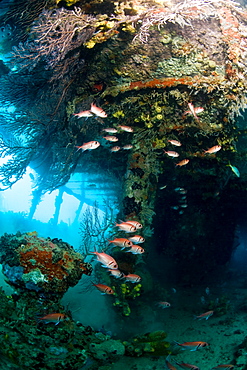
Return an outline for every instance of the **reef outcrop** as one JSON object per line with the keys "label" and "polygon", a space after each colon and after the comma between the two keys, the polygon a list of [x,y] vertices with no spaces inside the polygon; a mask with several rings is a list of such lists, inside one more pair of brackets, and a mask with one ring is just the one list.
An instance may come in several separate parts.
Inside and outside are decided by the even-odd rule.
{"label": "reef outcrop", "polygon": [[91,265],[83,262],[83,256],[79,253],[75,252],[72,246],[60,239],[54,239],[39,237],[36,232],[32,232],[23,234],[19,233],[15,235],[5,234],[0,239],[0,261],[3,267],[3,272],[9,284],[22,291],[35,291],[39,293],[52,294],[55,296],[61,296],[67,291],[69,287],[76,285],[81,278],[83,274],[90,275],[92,271]]}

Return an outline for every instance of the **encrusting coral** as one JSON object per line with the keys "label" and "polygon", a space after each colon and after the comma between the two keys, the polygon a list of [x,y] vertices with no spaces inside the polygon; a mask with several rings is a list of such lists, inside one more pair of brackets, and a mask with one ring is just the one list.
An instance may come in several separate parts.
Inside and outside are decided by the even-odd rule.
{"label": "encrusting coral", "polygon": [[90,275],[92,271],[91,265],[83,262],[83,256],[73,250],[73,247],[61,240],[39,237],[36,232],[12,235],[6,234],[0,238],[1,253],[0,260],[3,266],[3,272],[6,277],[8,282],[17,288],[24,290],[29,290],[38,292],[49,293],[60,296],[64,294],[69,287],[77,284],[83,274]]}

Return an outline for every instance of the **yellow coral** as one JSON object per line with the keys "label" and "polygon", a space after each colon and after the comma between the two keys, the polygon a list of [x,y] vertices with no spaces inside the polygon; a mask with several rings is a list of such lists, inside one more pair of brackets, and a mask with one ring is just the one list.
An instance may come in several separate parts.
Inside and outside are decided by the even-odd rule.
{"label": "yellow coral", "polygon": [[90,40],[84,43],[84,45],[85,47],[90,49],[94,47],[96,43],[95,41],[91,40]]}
{"label": "yellow coral", "polygon": [[157,137],[153,143],[153,145],[156,149],[160,149],[165,147],[166,145],[163,140],[164,139],[159,139]]}
{"label": "yellow coral", "polygon": [[162,112],[162,108],[160,106],[156,106],[155,109],[157,113],[161,113]]}
{"label": "yellow coral", "polygon": [[162,120],[163,119],[163,115],[161,114],[157,114],[156,117],[157,120]]}
{"label": "yellow coral", "polygon": [[146,122],[145,125],[147,128],[152,128],[153,126],[154,125],[150,122]]}
{"label": "yellow coral", "polygon": [[127,24],[121,29],[126,32],[135,33],[136,31],[134,27],[130,24]]}
{"label": "yellow coral", "polygon": [[126,116],[125,115],[123,111],[121,110],[119,110],[112,114],[113,117],[118,118]]}

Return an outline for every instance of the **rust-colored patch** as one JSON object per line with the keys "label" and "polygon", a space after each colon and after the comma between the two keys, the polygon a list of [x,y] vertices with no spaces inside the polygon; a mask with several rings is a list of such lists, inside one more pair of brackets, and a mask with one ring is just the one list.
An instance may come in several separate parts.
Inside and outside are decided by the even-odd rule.
{"label": "rust-colored patch", "polygon": [[63,252],[63,256],[60,260],[55,263],[53,261],[53,251],[46,248],[42,249],[38,247],[34,247],[30,249],[19,253],[20,257],[20,264],[24,269],[24,273],[28,273],[32,271],[37,268],[44,274],[49,281],[55,278],[61,280],[65,278],[68,274],[67,270],[72,260],[68,255],[67,252]]}

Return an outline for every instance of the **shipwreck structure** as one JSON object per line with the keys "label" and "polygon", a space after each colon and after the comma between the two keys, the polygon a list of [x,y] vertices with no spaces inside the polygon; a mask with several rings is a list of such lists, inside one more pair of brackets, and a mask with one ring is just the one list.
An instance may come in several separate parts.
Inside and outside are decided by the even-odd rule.
{"label": "shipwreck structure", "polygon": [[[197,0],[187,1],[103,1],[62,1],[45,0],[38,3],[30,1],[14,2],[1,17],[6,29],[2,44],[6,51],[11,51],[11,63],[15,63],[15,70],[3,71],[1,79],[2,89],[0,99],[3,104],[16,106],[16,111],[9,113],[8,109],[2,113],[0,153],[2,157],[12,156],[0,169],[2,188],[7,188],[20,179],[29,163],[37,169],[36,195],[40,196],[65,184],[73,172],[85,170],[93,173],[98,168],[121,181],[122,185],[119,189],[120,217],[137,219],[142,223],[144,236],[149,239],[156,231],[154,242],[158,251],[173,257],[183,274],[183,258],[192,265],[204,260],[205,274],[219,264],[223,264],[230,258],[239,213],[244,211],[246,200],[246,129],[243,119],[237,119],[246,106],[247,11],[234,1]],[[102,109],[106,116],[90,112],[89,117],[76,116],[79,112],[90,111],[92,102]],[[101,145],[95,150],[78,150],[74,148],[91,141],[96,141]],[[103,130],[109,127],[117,130],[117,144],[108,140]],[[30,11],[26,18],[16,16],[29,7]],[[133,133],[120,127],[132,127]],[[196,275],[200,270],[192,269]]]}

